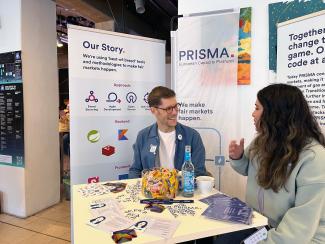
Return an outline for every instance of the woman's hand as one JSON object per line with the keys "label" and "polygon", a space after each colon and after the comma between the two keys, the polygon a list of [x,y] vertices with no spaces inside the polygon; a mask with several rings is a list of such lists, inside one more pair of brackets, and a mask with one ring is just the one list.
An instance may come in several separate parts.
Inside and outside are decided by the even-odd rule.
{"label": "woman's hand", "polygon": [[229,155],[230,159],[237,160],[241,158],[244,152],[244,138],[241,138],[239,146],[236,141],[237,140],[232,140],[229,145]]}

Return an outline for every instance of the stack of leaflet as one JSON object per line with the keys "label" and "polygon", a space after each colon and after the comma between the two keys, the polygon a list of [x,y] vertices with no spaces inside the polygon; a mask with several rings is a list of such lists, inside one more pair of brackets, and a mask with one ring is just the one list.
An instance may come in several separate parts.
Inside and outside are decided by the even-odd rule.
{"label": "stack of leaflet", "polygon": [[223,194],[219,194],[219,193],[199,200],[209,205],[209,207],[201,214],[211,219],[227,221],[232,222],[245,224],[250,225],[252,222],[252,216],[253,210],[249,207],[243,202],[237,198],[232,198]]}
{"label": "stack of leaflet", "polygon": [[91,219],[86,223],[89,225],[97,229],[107,232],[112,232],[128,228],[129,227],[134,224],[134,222],[125,217],[123,211],[123,206],[115,199],[111,198],[102,199],[96,200],[91,202],[89,208],[91,215]]}

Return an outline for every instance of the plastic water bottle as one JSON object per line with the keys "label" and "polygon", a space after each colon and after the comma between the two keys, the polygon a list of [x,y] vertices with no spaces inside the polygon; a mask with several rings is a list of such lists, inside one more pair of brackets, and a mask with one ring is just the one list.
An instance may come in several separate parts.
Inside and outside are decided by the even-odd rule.
{"label": "plastic water bottle", "polygon": [[182,166],[182,176],[183,196],[185,197],[193,197],[194,195],[194,166],[191,161],[191,146],[187,145],[185,147],[185,153],[184,162]]}

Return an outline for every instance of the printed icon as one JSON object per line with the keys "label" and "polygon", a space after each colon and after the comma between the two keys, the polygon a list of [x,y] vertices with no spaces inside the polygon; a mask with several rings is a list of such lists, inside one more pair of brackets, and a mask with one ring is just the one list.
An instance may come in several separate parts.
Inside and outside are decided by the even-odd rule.
{"label": "printed icon", "polygon": [[128,103],[135,103],[137,99],[137,97],[135,93],[133,92],[129,92],[128,94],[127,92],[126,99]]}
{"label": "printed icon", "polygon": [[220,155],[216,156],[215,157],[215,165],[220,166],[224,166],[225,164],[225,157]]}
{"label": "printed icon", "polygon": [[0,88],[1,91],[4,91],[4,87],[3,84]]}
{"label": "printed icon", "polygon": [[109,156],[113,155],[115,152],[115,147],[108,145],[102,148],[102,155]]}
{"label": "printed icon", "polygon": [[143,101],[144,99],[144,102],[148,104],[148,97],[149,93],[147,92],[144,96]]}
{"label": "printed icon", "polygon": [[118,132],[118,140],[128,140],[128,139],[125,135],[128,130],[129,129],[119,129]]}
{"label": "printed icon", "polygon": [[108,95],[108,99],[105,101],[110,102],[116,102],[121,103],[121,102],[120,98],[119,100],[116,93],[114,92],[110,92]]}
{"label": "printed icon", "polygon": [[96,177],[92,177],[88,178],[88,183],[98,183],[99,181],[99,176],[94,176]]}
{"label": "printed icon", "polygon": [[94,93],[94,91],[90,91],[90,96],[89,94],[88,98],[85,99],[86,102],[96,102],[97,104],[98,100],[95,96]]}
{"label": "printed icon", "polygon": [[95,130],[92,130],[88,132],[87,137],[88,141],[92,143],[94,143],[98,142],[100,138],[100,134],[99,131]]}

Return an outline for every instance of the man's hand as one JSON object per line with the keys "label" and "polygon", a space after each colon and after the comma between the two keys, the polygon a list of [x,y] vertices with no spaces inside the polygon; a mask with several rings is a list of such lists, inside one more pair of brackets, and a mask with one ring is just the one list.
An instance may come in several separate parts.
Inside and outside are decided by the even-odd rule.
{"label": "man's hand", "polygon": [[244,150],[244,138],[241,138],[239,146],[236,141],[237,140],[232,140],[229,145],[229,155],[230,159],[237,160],[241,158],[243,154]]}

